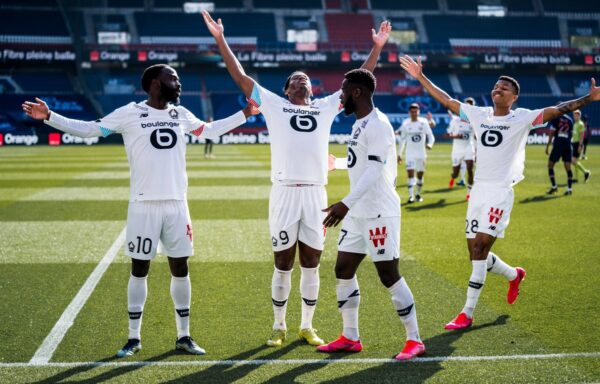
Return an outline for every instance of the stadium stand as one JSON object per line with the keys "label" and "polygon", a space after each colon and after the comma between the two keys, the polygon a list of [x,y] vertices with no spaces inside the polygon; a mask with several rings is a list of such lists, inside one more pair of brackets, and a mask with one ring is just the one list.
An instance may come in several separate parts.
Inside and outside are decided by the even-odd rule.
{"label": "stadium stand", "polygon": [[376,10],[438,10],[438,0],[422,0],[418,1],[404,0],[370,0],[371,5],[371,9]]}
{"label": "stadium stand", "polygon": [[71,44],[72,40],[61,13],[57,11],[23,10],[3,9],[0,13],[0,43],[18,43],[41,44]]}

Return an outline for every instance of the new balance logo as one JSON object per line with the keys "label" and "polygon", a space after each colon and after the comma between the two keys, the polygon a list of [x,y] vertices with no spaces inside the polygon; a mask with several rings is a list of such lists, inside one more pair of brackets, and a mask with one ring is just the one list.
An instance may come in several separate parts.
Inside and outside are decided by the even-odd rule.
{"label": "new balance logo", "polygon": [[287,300],[277,301],[279,300],[272,299],[272,302],[274,306],[278,307],[282,307],[287,304]]}
{"label": "new balance logo", "polygon": [[383,249],[378,249],[377,251],[377,255],[384,255],[385,253],[385,249],[381,248]]}
{"label": "new balance logo", "polygon": [[[348,299],[353,298],[351,297],[356,297],[360,296],[360,292],[359,290],[355,290],[353,293],[348,296]],[[339,300],[338,301],[338,308],[340,308],[350,300]]]}
{"label": "new balance logo", "polygon": [[386,227],[381,227],[383,228],[375,228],[374,232],[371,228],[370,231],[369,229],[370,239],[373,243],[375,247],[384,246],[385,244],[385,240],[387,237]]}
{"label": "new balance logo", "polygon": [[306,305],[311,306],[315,306],[317,302],[316,298],[315,300],[305,299],[307,298],[302,298],[302,299]]}
{"label": "new balance logo", "polygon": [[475,282],[471,281],[470,280],[468,286],[475,289],[480,289],[482,288],[484,284],[482,283]]}
{"label": "new balance logo", "polygon": [[128,312],[129,316],[130,319],[133,320],[140,319],[142,315],[142,312]]}
{"label": "new balance logo", "polygon": [[180,318],[181,317],[189,317],[190,311],[189,307],[184,309],[176,309],[176,311]]}
{"label": "new balance logo", "polygon": [[414,303],[409,306],[405,308],[397,310],[398,315],[403,317],[409,315],[414,305]]}
{"label": "new balance logo", "polygon": [[498,209],[500,208],[495,208],[491,207],[489,213],[488,212],[490,224],[491,223],[493,223],[498,224],[503,214],[503,210]]}
{"label": "new balance logo", "polygon": [[495,225],[491,225],[487,228],[491,230],[496,230],[496,226]]}

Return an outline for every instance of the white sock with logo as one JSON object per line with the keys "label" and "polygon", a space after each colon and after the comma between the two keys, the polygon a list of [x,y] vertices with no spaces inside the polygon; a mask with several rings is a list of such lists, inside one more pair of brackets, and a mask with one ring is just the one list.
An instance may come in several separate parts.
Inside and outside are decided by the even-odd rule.
{"label": "white sock with logo", "polygon": [[517,273],[516,268],[512,267],[504,262],[499,256],[492,252],[489,252],[487,259],[487,271],[491,273],[498,274],[504,276],[507,280],[511,281],[517,278]]}
{"label": "white sock with logo", "polygon": [[356,275],[351,279],[337,279],[336,289],[338,304],[338,308],[342,316],[343,322],[343,336],[351,340],[359,340],[358,318],[360,299],[360,291]]}
{"label": "white sock with logo", "polygon": [[137,277],[130,275],[128,286],[128,303],[129,325],[129,339],[141,339],[141,325],[144,305],[147,297],[147,276],[143,277]]}
{"label": "white sock with logo", "polygon": [[279,329],[286,330],[287,328],[285,319],[286,315],[287,304],[291,288],[291,280],[292,270],[285,271],[274,268],[274,273],[272,279],[272,298],[274,317],[273,329]]}
{"label": "white sock with logo", "polygon": [[307,268],[301,267],[300,290],[302,302],[302,314],[301,329],[312,328],[312,321],[316,307],[318,296],[320,283],[319,274],[319,266],[312,268]]}
{"label": "white sock with logo", "polygon": [[487,270],[486,272],[487,264],[487,260],[473,260],[472,263],[473,268],[472,273],[469,280],[469,285],[467,291],[467,298],[466,303],[462,311],[470,318],[472,318],[474,310],[476,306],[484,284],[486,278]]}
{"label": "white sock with logo", "polygon": [[413,295],[404,278],[403,277],[388,289],[391,295],[392,301],[401,320],[405,327],[407,340],[411,340],[420,341],[420,339],[417,318]]}
{"label": "white sock with logo", "polygon": [[191,298],[191,283],[189,275],[182,277],[178,277],[172,276],[170,287],[171,296],[174,304],[177,330],[177,337],[178,339],[185,336],[190,336],[189,326],[189,322]]}

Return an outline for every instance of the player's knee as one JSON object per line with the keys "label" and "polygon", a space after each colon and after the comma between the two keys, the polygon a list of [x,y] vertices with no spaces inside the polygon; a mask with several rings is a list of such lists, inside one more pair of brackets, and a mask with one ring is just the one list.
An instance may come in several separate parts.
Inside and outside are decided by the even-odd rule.
{"label": "player's knee", "polygon": [[132,264],[131,273],[133,276],[141,278],[141,277],[145,277],[147,276],[149,272],[150,262],[149,260],[145,260],[135,259],[132,258]]}
{"label": "player's knee", "polygon": [[486,258],[484,254],[485,254],[486,244],[482,241],[476,239],[471,250],[471,258],[474,260],[482,260]]}
{"label": "player's knee", "polygon": [[172,275],[176,277],[184,277],[188,275],[189,271],[188,267],[187,258],[183,258],[177,259],[171,258],[170,257],[169,262],[171,273]]}
{"label": "player's knee", "polygon": [[380,270],[379,274],[379,278],[382,284],[387,288],[388,288],[394,285],[400,278],[398,271],[393,271],[381,272]]}
{"label": "player's knee", "polygon": [[335,274],[337,279],[346,279],[344,280],[351,279],[354,275],[354,271],[352,271],[352,269],[347,266],[337,263],[336,262],[335,269]]}

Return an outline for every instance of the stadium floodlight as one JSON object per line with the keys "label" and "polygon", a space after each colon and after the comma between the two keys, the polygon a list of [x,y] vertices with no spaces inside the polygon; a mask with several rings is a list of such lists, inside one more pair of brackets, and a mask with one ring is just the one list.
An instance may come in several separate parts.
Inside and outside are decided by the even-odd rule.
{"label": "stadium floodlight", "polygon": [[184,12],[187,13],[200,13],[205,10],[209,12],[213,12],[215,7],[214,3],[210,2],[185,2],[183,5]]}
{"label": "stadium floodlight", "polygon": [[486,17],[502,17],[506,16],[506,7],[499,5],[478,5],[478,11],[477,15],[479,16]]}

